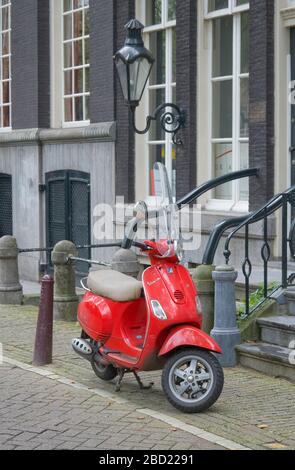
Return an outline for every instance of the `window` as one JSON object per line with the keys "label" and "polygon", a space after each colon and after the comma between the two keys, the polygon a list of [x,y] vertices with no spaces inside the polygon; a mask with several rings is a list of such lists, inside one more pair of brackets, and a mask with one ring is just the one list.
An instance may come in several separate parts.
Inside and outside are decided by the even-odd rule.
{"label": "window", "polygon": [[0,129],[7,129],[11,128],[11,50],[10,46],[11,32],[11,4],[10,0],[0,0]]}
{"label": "window", "polygon": [[63,122],[65,126],[73,125],[73,123],[89,123],[89,74],[90,70],[89,57],[89,0],[63,0],[63,29],[62,27],[63,46]]}
{"label": "window", "polygon": [[216,17],[222,15],[230,14],[235,13],[249,9],[249,0],[205,0],[205,14],[207,18]]}
{"label": "window", "polygon": [[[231,172],[248,168],[249,156],[249,125],[248,121],[249,109],[249,27],[248,2],[241,0],[232,1],[222,0],[208,0],[207,5],[208,18],[212,18],[210,28],[210,51],[211,57],[210,61],[211,67],[210,77],[211,99],[211,148],[213,177],[221,176]],[[249,192],[247,179],[226,184],[216,189],[213,198],[219,200],[228,201],[228,208],[239,205],[246,210]]]}
{"label": "window", "polygon": [[[155,63],[147,87],[148,91],[146,95],[145,115],[153,113],[156,107],[165,102],[176,103],[176,0],[146,0],[144,3],[144,8],[142,20],[146,27],[144,31],[144,38],[146,46],[150,49],[155,58]],[[147,155],[146,159],[147,163],[149,195],[153,196],[156,195],[156,186],[153,171],[154,162],[161,162],[166,165],[173,189],[174,195],[176,186],[176,149],[172,142],[171,134],[163,132],[159,121],[153,122],[147,137]]]}

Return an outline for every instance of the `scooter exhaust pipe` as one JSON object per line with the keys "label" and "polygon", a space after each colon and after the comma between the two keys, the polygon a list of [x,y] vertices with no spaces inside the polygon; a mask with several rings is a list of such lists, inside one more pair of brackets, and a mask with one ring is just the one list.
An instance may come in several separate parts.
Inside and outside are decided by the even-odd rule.
{"label": "scooter exhaust pipe", "polygon": [[77,354],[90,362],[92,361],[94,352],[92,347],[88,341],[80,338],[74,338],[72,341],[72,345],[73,349]]}
{"label": "scooter exhaust pipe", "polygon": [[90,343],[86,340],[80,338],[76,338],[72,340],[72,346],[74,351],[80,356],[90,362],[94,361],[106,366],[110,364],[102,358],[99,354],[95,353]]}

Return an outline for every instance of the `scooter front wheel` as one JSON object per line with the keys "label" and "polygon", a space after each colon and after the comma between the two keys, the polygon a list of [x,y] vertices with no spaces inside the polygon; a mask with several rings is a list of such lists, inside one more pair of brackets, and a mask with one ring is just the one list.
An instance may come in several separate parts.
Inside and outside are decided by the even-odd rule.
{"label": "scooter front wheel", "polygon": [[219,362],[213,354],[209,352],[195,348],[185,348],[172,355],[165,364],[162,375],[162,388],[169,402],[176,408],[185,413],[198,413],[209,409],[217,400],[222,392],[224,381],[224,377],[222,368]]}
{"label": "scooter front wheel", "polygon": [[91,363],[92,367],[93,370],[97,377],[105,381],[110,381],[114,379],[118,374],[117,369],[112,365],[111,364],[107,365],[100,364],[100,363],[93,360]]}

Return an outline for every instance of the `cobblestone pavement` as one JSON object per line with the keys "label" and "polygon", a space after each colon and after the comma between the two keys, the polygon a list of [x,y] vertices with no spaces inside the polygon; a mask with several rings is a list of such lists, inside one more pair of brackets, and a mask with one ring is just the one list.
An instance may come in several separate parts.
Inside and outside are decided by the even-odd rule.
{"label": "cobblestone pavement", "polygon": [[[294,398],[295,386],[285,380],[268,377],[256,372],[238,367],[225,370],[225,385],[223,393],[218,402],[206,413],[195,415],[185,415],[179,412],[169,405],[164,396],[160,384],[160,372],[142,374],[142,378],[147,382],[154,381],[155,385],[152,391],[140,392],[132,376],[126,376],[120,397],[127,400],[129,408],[135,413],[137,409],[147,408],[179,420],[188,425],[194,426],[253,449],[295,449],[295,402]],[[57,322],[55,326],[54,337],[54,363],[47,368],[69,379],[83,384],[93,390],[98,389],[108,392],[113,392],[113,383],[105,383],[96,378],[88,364],[73,353],[71,346],[71,339],[80,333],[79,326],[74,323]],[[37,312],[37,308],[21,307],[7,307],[0,306],[0,340],[3,344],[4,355],[29,364],[32,358]],[[93,400],[98,400],[97,395]]]}
{"label": "cobblestone pavement", "polygon": [[0,434],[0,449],[5,450],[36,449],[40,450],[51,449],[121,449],[119,450],[131,449],[158,450],[162,449],[173,450],[189,449],[200,450],[213,449],[222,451],[222,447],[218,446],[147,416],[142,415],[134,411],[132,406],[120,404],[94,395],[90,392],[85,390],[78,390],[25,370],[5,364],[0,367],[0,384],[1,392],[0,413],[1,417]]}

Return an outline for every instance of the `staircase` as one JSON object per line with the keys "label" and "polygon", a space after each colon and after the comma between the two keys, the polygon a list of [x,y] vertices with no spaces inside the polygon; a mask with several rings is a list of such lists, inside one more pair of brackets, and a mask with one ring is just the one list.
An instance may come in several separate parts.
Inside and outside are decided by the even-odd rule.
{"label": "staircase", "polygon": [[[256,320],[260,331],[260,341],[255,343],[246,343],[237,347],[237,349],[240,365],[251,368],[271,376],[282,377],[295,382],[295,366],[294,362],[295,354],[295,315],[288,315],[284,316],[276,316],[261,318]],[[289,313],[293,311],[293,306],[289,304]]]}

